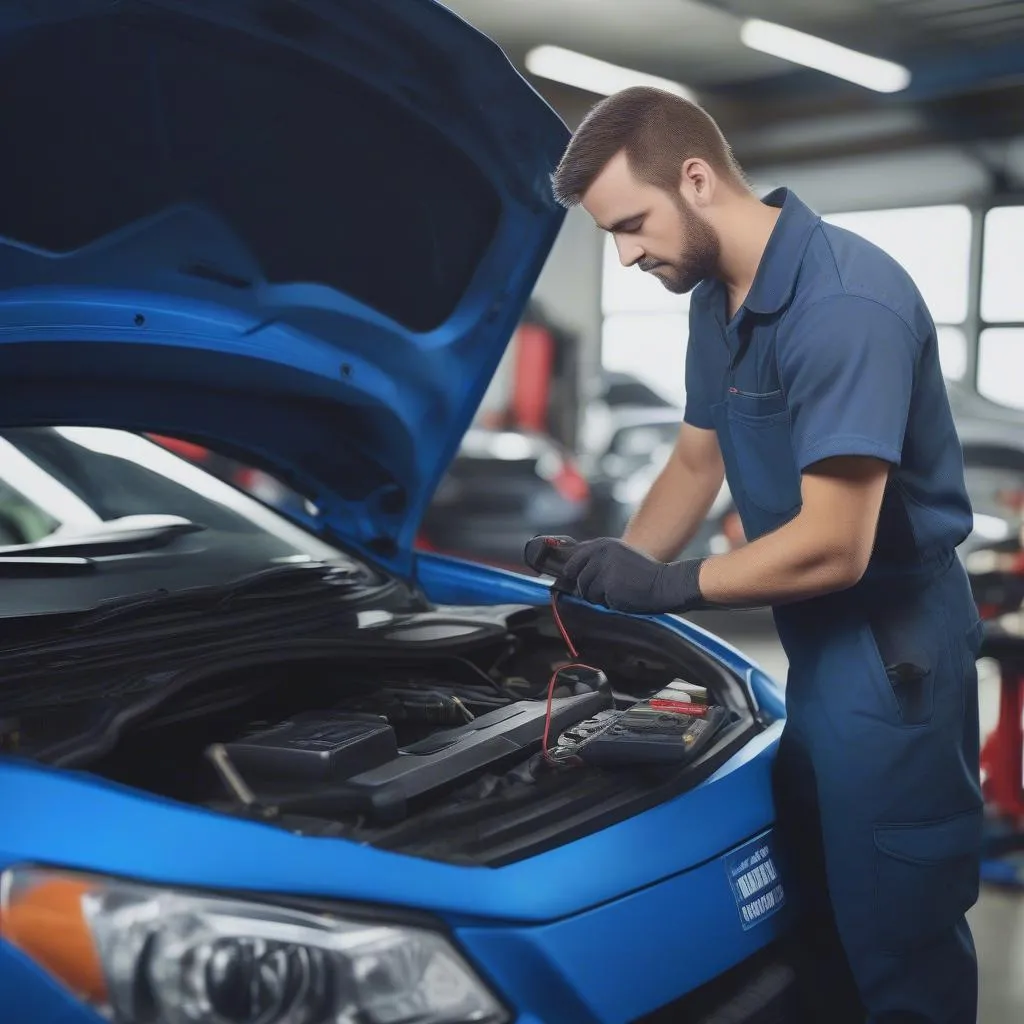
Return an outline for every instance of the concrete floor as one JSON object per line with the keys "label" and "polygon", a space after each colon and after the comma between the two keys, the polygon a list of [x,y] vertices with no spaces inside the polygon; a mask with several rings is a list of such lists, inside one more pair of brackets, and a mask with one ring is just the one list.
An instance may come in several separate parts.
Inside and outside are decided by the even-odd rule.
{"label": "concrete floor", "polygon": [[[981,986],[979,1024],[1021,1024],[1024,1020],[1024,894],[991,887],[983,887],[980,901],[969,915],[977,946],[981,973]],[[717,634],[757,661],[767,673],[784,683],[787,669],[787,660],[776,637],[769,617],[757,612],[693,615],[694,621]],[[981,662],[979,666],[979,691],[980,713],[983,734],[994,727],[997,715],[998,677],[991,665]]]}

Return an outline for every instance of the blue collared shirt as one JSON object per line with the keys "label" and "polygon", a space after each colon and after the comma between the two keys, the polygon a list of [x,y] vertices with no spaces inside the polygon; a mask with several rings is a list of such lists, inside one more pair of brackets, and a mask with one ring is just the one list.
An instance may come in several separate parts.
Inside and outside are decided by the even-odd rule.
{"label": "blue collared shirt", "polygon": [[[721,281],[707,280],[693,291],[686,365],[686,422],[701,428],[715,429],[714,406],[741,405],[741,418],[788,425],[789,445],[764,446],[768,464],[729,482],[734,488],[772,490],[778,480],[793,479],[816,463],[833,456],[873,456],[893,466],[880,521],[875,555],[888,562],[929,557],[952,551],[972,529],[972,515],[964,481],[962,452],[953,422],[940,365],[935,325],[917,288],[905,270],[879,247],[848,231],[825,223],[791,192],[780,188],[763,201],[782,209],[749,293],[737,314],[728,321],[728,293]],[[749,505],[771,509],[783,496],[754,493]],[[749,449],[742,454],[748,467],[759,454]]]}

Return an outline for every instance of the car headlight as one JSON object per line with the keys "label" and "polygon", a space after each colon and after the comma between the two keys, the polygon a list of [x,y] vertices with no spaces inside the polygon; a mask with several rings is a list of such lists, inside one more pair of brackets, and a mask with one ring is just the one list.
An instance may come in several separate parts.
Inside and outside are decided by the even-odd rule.
{"label": "car headlight", "polygon": [[0,935],[48,970],[84,1001],[114,1021],[135,1024],[502,1024],[510,1018],[443,934],[425,928],[321,914],[236,899],[197,895],[74,873],[18,867],[0,875]]}

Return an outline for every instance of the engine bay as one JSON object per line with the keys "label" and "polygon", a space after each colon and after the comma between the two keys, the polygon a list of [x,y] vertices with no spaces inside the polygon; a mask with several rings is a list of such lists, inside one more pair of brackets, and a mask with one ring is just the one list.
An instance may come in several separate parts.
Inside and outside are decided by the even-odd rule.
{"label": "engine bay", "polygon": [[612,616],[569,602],[563,613],[578,655],[570,659],[552,609],[523,606],[444,608],[386,619],[345,642],[276,642],[272,651],[252,650],[165,676],[160,692],[99,707],[48,709],[45,728],[29,710],[0,725],[8,745],[15,726],[21,754],[167,797],[307,835],[333,836],[454,863],[499,864],[535,853],[622,819],[696,785],[743,745],[762,724],[746,684],[681,636],[653,623]]}

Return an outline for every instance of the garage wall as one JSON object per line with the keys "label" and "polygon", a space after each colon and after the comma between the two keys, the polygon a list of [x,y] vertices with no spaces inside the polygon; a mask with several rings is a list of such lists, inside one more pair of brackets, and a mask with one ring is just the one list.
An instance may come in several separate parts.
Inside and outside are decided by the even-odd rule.
{"label": "garage wall", "polygon": [[[792,166],[768,166],[749,170],[759,195],[783,184],[793,188],[812,208],[825,215],[841,212],[952,203],[983,204],[992,191],[991,167],[1002,168],[1010,179],[1024,183],[1024,138],[980,146],[978,152],[983,159],[956,146],[941,147]],[[602,325],[601,292],[603,238],[583,210],[570,211],[561,234],[538,283],[535,295],[551,318],[579,339],[578,381],[581,405],[592,395],[600,365]],[[580,104],[578,109],[562,113],[570,127],[576,125],[589,105]]]}
{"label": "garage wall", "polygon": [[578,208],[569,211],[560,234],[535,289],[534,295],[553,321],[574,335],[579,341],[579,380],[582,385],[589,386],[600,367],[599,341],[601,330],[601,310],[600,305],[602,236],[587,213]]}
{"label": "garage wall", "polygon": [[[578,360],[579,395],[583,402],[588,397],[600,369],[602,236],[586,213],[578,208],[569,211],[557,242],[536,286],[535,295],[553,321],[577,337],[579,343]],[[541,81],[532,83],[547,102],[556,109],[570,131],[574,131],[599,98],[553,82]]]}
{"label": "garage wall", "polygon": [[[759,192],[764,192],[783,184],[792,188],[813,208],[823,214],[868,209],[961,202],[970,204],[983,199],[989,193],[991,178],[983,163],[959,147],[930,148],[912,152],[870,156],[787,167],[783,166],[754,168],[750,173]],[[994,166],[1003,168],[1012,177],[1024,182],[1024,138],[978,147]]]}
{"label": "garage wall", "polygon": [[[952,148],[791,167],[768,167],[752,172],[755,188],[762,194],[783,183],[795,190],[811,207],[824,214],[856,210],[977,200],[986,194],[989,180],[980,164]],[[581,370],[585,382],[598,365],[601,324],[600,306],[602,237],[586,213],[576,208],[568,213],[563,229],[536,286],[535,295],[553,319],[578,336],[584,349]],[[1024,139],[1013,147],[1014,161],[1024,177]]]}

